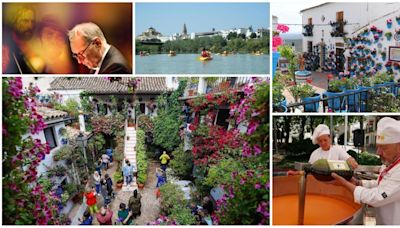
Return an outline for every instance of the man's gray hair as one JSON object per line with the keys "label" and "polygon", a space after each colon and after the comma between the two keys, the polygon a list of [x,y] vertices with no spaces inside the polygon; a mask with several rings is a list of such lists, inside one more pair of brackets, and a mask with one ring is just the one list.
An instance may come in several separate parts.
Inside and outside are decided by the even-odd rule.
{"label": "man's gray hair", "polygon": [[99,37],[100,39],[106,43],[106,39],[104,35],[99,26],[91,22],[85,22],[87,23],[83,23],[75,25],[68,33],[69,40],[72,41],[77,36],[81,36],[85,39],[86,43],[90,43],[95,37]]}

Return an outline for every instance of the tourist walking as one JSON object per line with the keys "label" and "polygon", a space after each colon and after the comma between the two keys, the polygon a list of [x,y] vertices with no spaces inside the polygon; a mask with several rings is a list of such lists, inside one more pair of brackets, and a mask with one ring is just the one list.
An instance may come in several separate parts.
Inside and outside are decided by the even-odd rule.
{"label": "tourist walking", "polygon": [[104,170],[105,167],[106,171],[109,167],[110,158],[107,154],[103,154],[101,157],[102,161],[102,166]]}
{"label": "tourist walking", "polygon": [[101,194],[103,198],[104,205],[108,205],[111,201],[111,200],[108,194],[107,185],[106,180],[102,178],[101,181]]}
{"label": "tourist walking", "polygon": [[106,186],[107,186],[108,196],[111,198],[109,199],[113,198],[113,183],[111,177],[107,174],[105,174]]}
{"label": "tourist walking", "polygon": [[85,195],[86,199],[86,204],[87,204],[89,208],[90,214],[93,214],[97,212],[98,210],[97,205],[96,192],[93,186],[92,189],[88,188],[87,187]]}
{"label": "tourist walking", "polygon": [[93,215],[92,217],[90,213],[87,209],[84,213],[83,217],[82,219],[78,219],[79,222],[81,222],[80,225],[92,225],[93,219]]}
{"label": "tourist walking", "polygon": [[163,154],[161,155],[159,159],[161,160],[161,167],[164,172],[166,170],[168,161],[170,158],[166,152],[167,151],[163,151]]}
{"label": "tourist walking", "polygon": [[126,165],[124,166],[122,171],[123,173],[124,178],[126,185],[129,185],[133,180],[134,166],[130,164],[129,160],[126,159],[125,162]]}
{"label": "tourist walking", "polygon": [[130,225],[132,222],[133,221],[132,216],[132,212],[130,211],[126,208],[126,204],[122,203],[121,203],[119,207],[118,214],[118,221],[123,225]]}
{"label": "tourist walking", "polygon": [[101,178],[102,161],[100,157],[98,161],[97,160],[97,165],[95,167],[95,172],[96,170],[99,174]]}
{"label": "tourist walking", "polygon": [[157,181],[156,188],[160,187],[161,186],[166,183],[166,178],[165,173],[162,169],[158,168],[156,168],[156,173]]}
{"label": "tourist walking", "polygon": [[101,178],[101,177],[97,171],[95,171],[93,175],[93,177],[95,185],[96,193],[99,194],[100,194],[101,188],[100,184]]}
{"label": "tourist walking", "polygon": [[106,149],[106,153],[109,157],[110,158],[109,161],[111,164],[113,161],[113,152],[112,148],[108,148],[110,149]]}
{"label": "tourist walking", "polygon": [[129,208],[132,213],[133,218],[137,218],[136,217],[141,215],[141,194],[135,189],[133,192],[133,197],[132,195],[129,199],[128,206]]}
{"label": "tourist walking", "polygon": [[100,225],[112,225],[112,219],[113,213],[109,207],[107,206],[103,206],[102,208],[101,206],[100,212],[96,214],[96,217]]}

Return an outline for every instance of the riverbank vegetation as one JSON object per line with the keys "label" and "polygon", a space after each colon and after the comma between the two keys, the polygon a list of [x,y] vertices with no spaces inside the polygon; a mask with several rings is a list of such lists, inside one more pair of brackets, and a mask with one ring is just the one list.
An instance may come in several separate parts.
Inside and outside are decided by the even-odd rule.
{"label": "riverbank vegetation", "polygon": [[172,41],[168,41],[161,45],[144,45],[138,40],[136,40],[136,54],[139,54],[139,52],[146,52],[152,54],[167,54],[171,50],[175,51],[178,54],[200,53],[204,47],[205,48],[213,53],[222,53],[225,51],[228,53],[233,53],[246,54],[260,52],[258,53],[269,54],[269,37],[265,36],[261,38],[257,38],[251,39],[252,38],[245,39],[241,36],[237,37],[232,37],[228,40],[226,40],[221,36],[215,36],[213,37],[205,37],[193,39],[189,39]]}

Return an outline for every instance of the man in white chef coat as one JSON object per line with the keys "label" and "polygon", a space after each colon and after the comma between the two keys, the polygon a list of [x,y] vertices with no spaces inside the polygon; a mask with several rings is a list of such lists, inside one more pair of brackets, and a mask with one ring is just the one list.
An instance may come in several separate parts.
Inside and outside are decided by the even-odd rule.
{"label": "man in white chef coat", "polygon": [[354,178],[350,181],[348,181],[334,173],[332,175],[338,182],[354,193],[354,201],[358,203],[364,203],[372,206],[376,208],[376,221],[377,225],[400,225],[400,122],[390,117],[384,117],[378,122],[377,129],[377,136],[376,140],[377,146],[377,153],[381,158],[383,165],[379,176],[377,180],[363,180],[361,181]]}

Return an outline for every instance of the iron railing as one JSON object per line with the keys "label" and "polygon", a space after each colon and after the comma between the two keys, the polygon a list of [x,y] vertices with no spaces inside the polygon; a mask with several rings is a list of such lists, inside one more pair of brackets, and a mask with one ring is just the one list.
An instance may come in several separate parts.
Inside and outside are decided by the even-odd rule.
{"label": "iron railing", "polygon": [[306,101],[290,104],[283,108],[287,108],[286,112],[294,112],[298,110],[305,112],[371,112],[371,103],[372,93],[378,95],[383,92],[392,93],[398,100],[400,93],[400,83],[385,83],[387,84],[374,85],[376,86],[357,90],[349,90],[341,93],[337,95],[324,94],[318,97],[312,98]]}

